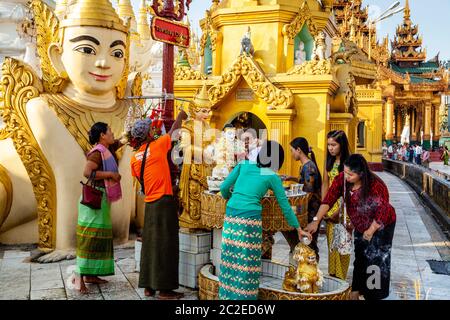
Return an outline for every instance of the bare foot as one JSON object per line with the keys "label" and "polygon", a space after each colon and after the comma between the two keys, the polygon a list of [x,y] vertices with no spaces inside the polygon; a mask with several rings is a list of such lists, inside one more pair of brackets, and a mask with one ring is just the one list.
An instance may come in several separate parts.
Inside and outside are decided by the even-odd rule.
{"label": "bare foot", "polygon": [[85,284],[85,283],[82,278],[83,277],[76,276],[72,278],[72,284],[76,287],[74,288],[80,292],[80,293],[85,294],[89,293],[89,291]]}
{"label": "bare foot", "polygon": [[350,296],[350,300],[361,300],[359,299],[360,297],[360,293],[358,291],[354,291],[352,292],[351,292]]}
{"label": "bare foot", "polygon": [[161,291],[158,297],[159,300],[175,300],[180,299],[184,297],[184,294],[182,293],[177,292],[170,290],[172,291]]}
{"label": "bare foot", "polygon": [[150,288],[145,288],[144,291],[144,295],[147,297],[151,297],[155,296],[156,292],[157,291]]}
{"label": "bare foot", "polygon": [[98,277],[85,276],[84,278],[84,282],[86,283],[93,284],[103,284],[108,283],[108,281],[100,278]]}

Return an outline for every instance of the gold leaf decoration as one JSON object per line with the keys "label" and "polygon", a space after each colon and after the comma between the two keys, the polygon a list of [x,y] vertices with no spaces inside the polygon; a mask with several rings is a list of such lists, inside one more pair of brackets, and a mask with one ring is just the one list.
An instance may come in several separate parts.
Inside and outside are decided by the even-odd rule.
{"label": "gold leaf decoration", "polygon": [[51,43],[55,43],[59,42],[59,23],[58,19],[52,10],[42,0],[33,0],[31,3],[31,7],[33,11],[36,24],[37,38],[37,51],[40,58],[42,71],[43,83],[46,92],[53,93],[57,93],[61,91],[65,83],[64,79],[60,77],[52,65],[48,53],[48,49]]}
{"label": "gold leaf decoration", "polygon": [[0,102],[2,117],[5,124],[5,131],[12,140],[15,148],[30,178],[37,203],[39,242],[40,249],[53,249],[55,246],[56,212],[56,182],[51,168],[34,136],[30,127],[26,113],[26,105],[30,100],[39,96],[43,89],[39,79],[30,67],[23,63],[11,58],[6,58],[2,66],[2,78],[0,84],[1,100]]}
{"label": "gold leaf decoration", "polygon": [[283,34],[287,36],[290,39],[294,39],[302,29],[305,24],[306,23],[312,36],[314,37],[318,35],[319,29],[313,21],[313,17],[308,5],[307,1],[305,1],[294,20],[290,24],[286,24],[283,28]]}
{"label": "gold leaf decoration", "polygon": [[177,66],[175,70],[175,80],[205,80],[207,77],[205,75],[198,71],[192,69],[192,68],[185,66]]}
{"label": "gold leaf decoration", "polygon": [[301,64],[296,66],[289,71],[288,70],[287,75],[327,75],[332,73],[332,65],[331,60],[327,59],[328,60],[317,60],[307,61]]}
{"label": "gold leaf decoration", "polygon": [[222,75],[218,83],[212,86],[209,90],[209,97],[211,102],[215,105],[224,99],[238,84],[241,77],[245,77],[244,78],[250,87],[260,99],[264,100],[267,104],[276,109],[288,109],[292,107],[294,100],[292,92],[288,89],[283,90],[276,87],[265,75],[263,71],[251,57],[246,55],[240,55],[230,68],[228,72]]}

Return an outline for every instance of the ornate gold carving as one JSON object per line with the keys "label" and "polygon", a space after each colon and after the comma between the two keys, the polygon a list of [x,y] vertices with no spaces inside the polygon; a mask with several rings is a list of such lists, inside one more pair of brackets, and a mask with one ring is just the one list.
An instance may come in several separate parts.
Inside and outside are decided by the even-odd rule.
{"label": "ornate gold carving", "polygon": [[51,249],[55,247],[56,205],[56,184],[52,169],[39,146],[28,123],[28,119],[26,113],[26,105],[28,101],[39,96],[42,91],[42,85],[32,69],[23,63],[11,58],[6,58],[2,66],[1,95],[1,108],[3,120],[6,125],[6,130],[11,138],[19,156],[25,167],[30,178],[37,203],[39,238],[39,247],[43,249]]}
{"label": "ornate gold carving", "polygon": [[212,86],[209,90],[209,95],[210,99],[214,105],[223,100],[238,84],[242,75],[250,87],[260,99],[264,100],[267,104],[276,109],[288,109],[292,107],[294,100],[292,92],[288,89],[283,90],[278,88],[266,77],[261,69],[253,59],[252,57],[244,55],[240,55],[230,68],[228,72],[221,76],[221,78],[218,83]]}
{"label": "ornate gold carving", "polygon": [[5,189],[6,193],[6,195],[4,195],[6,201],[7,202],[2,205],[0,200],[0,227],[2,226],[9,214],[12,205],[13,195],[13,188],[12,183],[9,177],[8,173],[4,167],[0,165],[0,184],[1,186],[2,184]]}
{"label": "ornate gold carving", "polygon": [[88,133],[93,124],[100,121],[103,122],[108,123],[116,136],[120,136],[124,127],[124,122],[128,112],[126,102],[122,101],[118,101],[115,106],[109,109],[94,109],[83,106],[71,100],[62,94],[54,95],[42,94],[42,97],[47,100],[49,107],[53,109],[60,120],[71,134],[83,150],[84,152],[88,152],[92,147],[89,142]]}
{"label": "ornate gold carving", "polygon": [[[205,192],[201,196],[201,203],[202,215],[201,213],[202,224],[211,228],[222,228],[226,209],[226,200],[219,194],[212,194]],[[293,228],[289,226],[275,197],[266,197],[261,202],[263,209],[262,214],[263,231],[286,231],[293,230]],[[288,198],[290,205],[298,208],[297,217],[300,223],[303,228],[307,226],[307,212],[310,195],[309,193],[308,195]]]}
{"label": "ornate gold carving", "polygon": [[326,60],[317,60],[307,61],[301,64],[294,67],[289,71],[288,70],[287,75],[327,75],[332,73],[332,64],[330,59]]}
{"label": "ornate gold carving", "polygon": [[46,92],[53,93],[57,93],[61,91],[66,81],[56,72],[51,63],[48,54],[48,49],[51,43],[55,43],[59,42],[59,23],[58,19],[51,9],[41,0],[33,0],[31,3],[31,7],[34,13],[34,18],[36,23],[37,37],[37,51],[41,61],[42,77],[43,84]]}
{"label": "ornate gold carving", "polygon": [[211,45],[211,50],[214,51],[216,50],[218,41],[222,40],[221,39],[221,33],[214,27],[211,15],[211,11],[207,10],[206,11],[206,21],[202,28],[202,32],[203,32],[202,36],[200,40],[200,56],[204,56],[204,52],[207,44],[208,37],[209,37]]}
{"label": "ornate gold carving", "polygon": [[187,66],[177,66],[175,70],[175,80],[206,80],[206,76],[200,72],[193,69]]}
{"label": "ornate gold carving", "polygon": [[358,113],[358,103],[356,89],[356,82],[354,76],[351,74],[349,74],[347,82],[348,89],[345,96],[345,111],[352,114],[356,117]]}
{"label": "ornate gold carving", "polygon": [[318,35],[319,29],[313,21],[313,17],[306,0],[301,7],[297,15],[294,19],[290,24],[286,24],[283,28],[283,34],[290,39],[294,39],[297,35],[302,29],[305,24],[306,23],[309,28],[309,31],[314,38]]}

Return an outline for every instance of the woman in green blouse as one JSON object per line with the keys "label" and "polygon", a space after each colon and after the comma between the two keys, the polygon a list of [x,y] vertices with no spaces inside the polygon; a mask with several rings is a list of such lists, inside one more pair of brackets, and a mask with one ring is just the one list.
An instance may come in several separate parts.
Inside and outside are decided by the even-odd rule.
{"label": "woman in green blouse", "polygon": [[[258,295],[259,281],[261,270],[262,220],[261,214],[262,210],[261,201],[269,189],[273,191],[289,225],[298,231],[299,238],[306,237],[312,239],[310,234],[302,230],[296,217],[288,201],[280,178],[276,173],[281,167],[284,161],[284,151],[278,143],[273,141],[265,141],[257,157],[257,163],[246,161],[239,163],[221,185],[221,193],[225,199],[229,199],[223,228],[221,261],[219,281],[219,299],[226,300],[256,300]],[[232,194],[230,187],[234,187]]]}

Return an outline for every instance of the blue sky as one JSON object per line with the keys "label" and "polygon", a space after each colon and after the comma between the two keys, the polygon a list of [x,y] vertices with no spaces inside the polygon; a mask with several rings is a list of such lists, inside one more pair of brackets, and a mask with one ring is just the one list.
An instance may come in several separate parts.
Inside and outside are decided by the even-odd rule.
{"label": "blue sky", "polygon": [[[410,0],[411,14],[413,23],[418,24],[420,33],[423,37],[423,44],[427,51],[427,58],[431,60],[439,51],[441,59],[450,59],[450,43],[449,22],[447,22],[450,17],[450,0]],[[211,0],[193,0],[191,6],[189,13],[189,18],[196,30],[199,30],[198,21],[204,17],[205,10],[209,8],[211,4]],[[403,12],[377,24],[379,37],[389,35],[391,40],[395,32],[396,26],[402,22],[403,18]],[[375,17],[381,13],[392,4],[395,0],[364,0],[363,5],[369,5],[371,17]],[[140,2],[139,0],[132,0],[136,13]],[[406,0],[401,0],[403,6]],[[291,0],[295,2],[301,0]]]}

